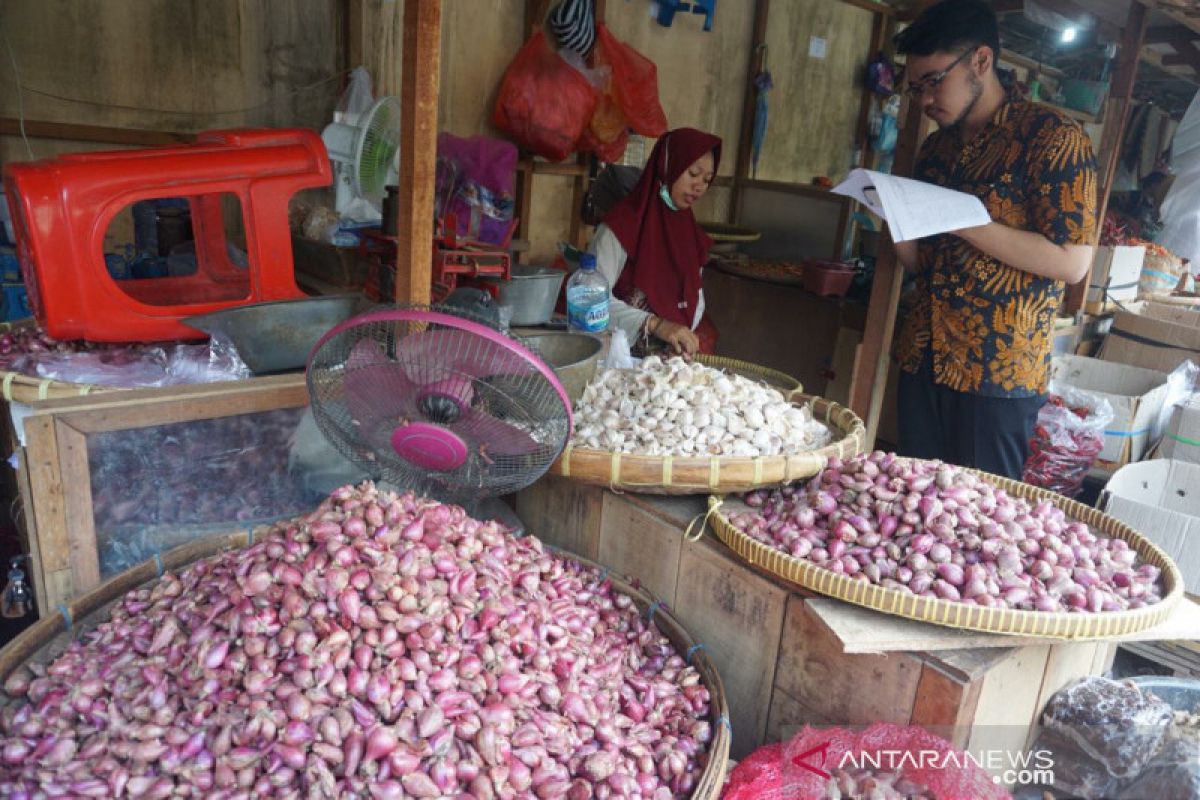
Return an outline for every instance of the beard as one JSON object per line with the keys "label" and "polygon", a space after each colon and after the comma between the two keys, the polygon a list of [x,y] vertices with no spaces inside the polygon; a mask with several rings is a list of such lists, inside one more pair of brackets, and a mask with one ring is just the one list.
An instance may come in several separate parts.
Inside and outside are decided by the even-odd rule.
{"label": "beard", "polygon": [[972,72],[968,72],[968,86],[970,94],[970,99],[953,121],[942,127],[949,128],[960,125],[974,109],[982,94],[984,89],[983,81]]}

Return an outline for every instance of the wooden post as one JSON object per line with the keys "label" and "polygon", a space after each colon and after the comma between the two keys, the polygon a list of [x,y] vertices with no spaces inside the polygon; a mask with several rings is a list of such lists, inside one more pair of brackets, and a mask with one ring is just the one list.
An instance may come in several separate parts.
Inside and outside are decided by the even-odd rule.
{"label": "wooden post", "polygon": [[771,0],[756,0],[748,69],[745,90],[742,123],[739,135],[731,200],[728,213],[728,222],[737,223],[742,191],[742,183],[750,177],[753,128],[755,113],[757,92],[754,81],[762,63],[761,59],[766,39],[766,30]]}
{"label": "wooden post", "polygon": [[[862,344],[856,359],[850,390],[850,406],[863,420],[866,426],[868,444],[873,446],[886,387],[891,349],[904,271],[898,260],[890,237],[881,237]],[[919,104],[907,101],[905,114],[895,151],[893,172],[898,175],[908,175],[912,172],[920,139],[922,116]]]}
{"label": "wooden post", "polygon": [[397,263],[395,298],[398,303],[428,304],[431,298],[437,120],[440,67],[440,32],[442,0],[407,0],[404,7],[404,36],[401,81],[401,127]]}
{"label": "wooden post", "polygon": [[365,10],[364,5],[366,0],[345,0],[344,11],[345,26],[344,59],[344,69],[351,70],[364,63],[365,53],[364,30]]}
{"label": "wooden post", "polygon": [[[1098,159],[1098,179],[1097,226],[1093,244],[1098,243],[1120,156],[1121,145],[1129,115],[1132,94],[1140,56],[1150,16],[1149,10],[1140,2],[1132,2],[1127,23],[1123,31],[1106,114],[1107,122],[1104,127]],[[1070,315],[1076,314],[1083,306],[1091,276],[1091,266],[1083,281],[1067,288],[1063,309]]]}

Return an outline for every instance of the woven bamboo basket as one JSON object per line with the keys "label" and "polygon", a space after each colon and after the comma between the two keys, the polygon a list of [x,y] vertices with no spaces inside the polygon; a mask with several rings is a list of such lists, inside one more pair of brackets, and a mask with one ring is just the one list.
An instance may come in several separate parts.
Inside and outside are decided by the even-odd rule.
{"label": "woven bamboo basket", "polygon": [[700,355],[697,360],[709,366],[728,370],[752,379],[761,380],[778,389],[792,402],[809,407],[814,417],[832,427],[835,439],[831,444],[816,450],[788,455],[756,457],[690,457],[652,456],[567,447],[550,469],[550,474],[571,478],[580,482],[642,493],[670,495],[735,492],[787,483],[817,474],[831,457],[849,458],[862,452],[866,445],[865,426],[852,411],[825,399],[803,394],[799,383],[783,373],[732,359]]}
{"label": "woven bamboo basket", "polygon": [[796,586],[861,606],[914,620],[967,630],[1012,635],[1075,640],[1092,640],[1121,636],[1151,628],[1165,621],[1184,594],[1182,574],[1167,554],[1127,525],[1095,509],[1049,491],[990,474],[978,473],[1012,496],[1034,501],[1049,500],[1071,517],[1089,525],[1099,535],[1126,540],[1142,559],[1160,569],[1166,591],[1161,602],[1141,609],[1096,614],[1028,611],[977,607],[958,602],[922,597],[852,579],[792,556],[756,540],[732,526],[725,512],[729,509],[741,510],[742,503],[715,496],[709,498],[709,519],[717,536],[741,558]]}
{"label": "woven bamboo basket", "polygon": [[[5,401],[27,403],[55,399],[61,399],[118,390],[114,388],[89,384],[78,384],[43,378],[32,377],[15,372],[0,370],[0,396]],[[32,327],[36,324],[31,320],[20,320],[0,323],[0,333]]]}
{"label": "woven bamboo basket", "polygon": [[[262,538],[272,529],[268,526],[261,526],[251,531],[221,534],[182,545],[127,570],[70,603],[49,612],[0,650],[0,685],[16,669],[29,662],[48,664],[64,651],[71,642],[107,619],[111,608],[129,591],[154,582],[165,572],[179,570],[199,560],[227,550],[245,547]],[[616,574],[607,573],[615,591],[629,596],[642,614],[646,615],[699,673],[711,696],[710,707],[713,736],[708,749],[709,758],[692,794],[692,800],[718,800],[724,785],[732,737],[727,700],[717,669],[705,649],[695,646],[692,639],[670,612],[649,593]],[[555,550],[556,554],[604,572],[603,567],[567,552]],[[0,691],[0,708],[13,701]]]}

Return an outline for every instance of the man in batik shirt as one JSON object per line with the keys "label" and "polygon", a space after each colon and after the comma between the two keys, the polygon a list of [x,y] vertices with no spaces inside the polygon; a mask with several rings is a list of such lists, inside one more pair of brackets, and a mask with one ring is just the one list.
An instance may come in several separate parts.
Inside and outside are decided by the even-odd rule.
{"label": "man in batik shirt", "polygon": [[1045,399],[1054,325],[1065,285],[1083,280],[1093,257],[1091,242],[1096,225],[1096,167],[1090,140],[1075,122],[1049,107],[1021,100],[1002,85],[994,66],[999,47],[996,17],[981,0],[945,0],[928,9],[895,39],[899,52],[908,54],[905,70],[908,94],[939,127],[922,145],[914,178],[979,196],[993,220],[990,224],[896,245],[900,263],[916,273],[915,302],[897,342],[901,452],[909,456],[940,459],[1019,479],[1037,414]]}

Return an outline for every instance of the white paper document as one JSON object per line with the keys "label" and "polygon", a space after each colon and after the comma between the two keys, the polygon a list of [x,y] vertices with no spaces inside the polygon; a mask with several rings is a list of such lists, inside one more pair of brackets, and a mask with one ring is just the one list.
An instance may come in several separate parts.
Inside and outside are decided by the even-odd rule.
{"label": "white paper document", "polygon": [[990,223],[991,219],[982,202],[975,196],[924,182],[864,169],[855,169],[832,192],[853,198],[864,204],[874,213],[887,221],[893,241],[901,242]]}

